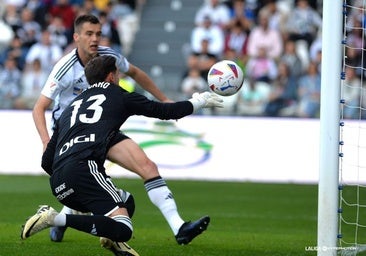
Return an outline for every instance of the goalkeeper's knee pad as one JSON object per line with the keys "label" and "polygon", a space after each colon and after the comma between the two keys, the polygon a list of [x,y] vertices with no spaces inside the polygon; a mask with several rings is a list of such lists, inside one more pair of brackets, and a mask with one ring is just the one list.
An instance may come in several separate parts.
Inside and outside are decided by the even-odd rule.
{"label": "goalkeeper's knee pad", "polygon": [[135,205],[134,198],[131,193],[128,192],[122,189],[117,189],[117,191],[120,195],[122,200],[125,205],[125,207],[127,210],[130,218],[132,218],[133,215],[135,210]]}
{"label": "goalkeeper's knee pad", "polygon": [[128,212],[130,218],[132,218],[133,215],[135,210],[135,203],[134,198],[132,194],[130,194],[125,202],[125,205]]}

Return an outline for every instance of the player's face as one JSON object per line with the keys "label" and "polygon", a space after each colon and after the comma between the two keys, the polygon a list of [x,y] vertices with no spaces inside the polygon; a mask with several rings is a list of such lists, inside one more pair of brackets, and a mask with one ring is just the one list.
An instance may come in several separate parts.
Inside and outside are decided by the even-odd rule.
{"label": "player's face", "polygon": [[89,60],[93,57],[96,56],[99,43],[100,43],[101,35],[101,25],[99,24],[85,23],[81,26],[80,32],[74,34],[74,39],[76,43],[80,57],[84,60]]}

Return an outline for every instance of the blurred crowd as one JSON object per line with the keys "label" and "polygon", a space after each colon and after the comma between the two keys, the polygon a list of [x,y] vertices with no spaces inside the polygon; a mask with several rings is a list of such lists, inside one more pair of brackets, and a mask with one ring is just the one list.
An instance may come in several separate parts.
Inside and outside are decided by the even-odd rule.
{"label": "blurred crowd", "polygon": [[131,50],[135,34],[138,29],[139,17],[144,0],[13,0],[5,0],[0,2],[0,14],[2,18],[0,22],[1,37],[0,42],[0,109],[32,109],[35,102],[54,64],[65,54],[74,48],[73,37],[73,24],[75,17],[85,13],[92,13],[99,17],[102,25],[102,36],[101,45],[107,45],[128,56]]}
{"label": "blurred crowd", "polygon": [[[209,68],[216,62],[222,59],[231,59],[242,67],[246,77],[246,84],[236,95],[225,98],[225,108],[221,110],[210,110],[202,114],[218,115],[283,116],[314,118],[319,117],[320,108],[322,31],[322,0],[199,0],[203,2],[196,12],[190,39],[190,50],[186,57],[186,69],[182,73],[180,94],[184,97],[190,97],[194,92],[207,90],[206,78]],[[134,41],[134,35],[138,31],[141,12],[146,0],[3,0],[0,5],[1,22],[0,29],[2,36],[0,40],[0,109],[31,109],[54,63],[73,48],[73,19],[83,13],[94,13],[100,18],[102,25],[102,44],[111,46],[128,57]],[[346,104],[343,112],[345,118],[360,118],[358,106],[366,106],[362,94],[363,76],[363,62],[364,10],[362,6],[349,10],[346,27],[347,39],[345,50],[346,62],[342,94]]]}
{"label": "blurred crowd", "polygon": [[[228,1],[212,0],[204,0],[202,6],[197,10],[195,18],[195,26],[191,35],[191,51],[187,59],[187,69],[183,77],[181,89],[188,96],[195,91],[201,91],[205,89],[205,81],[209,68],[216,62],[222,59],[233,60],[243,68],[247,80],[243,88],[236,95],[225,98],[226,107],[222,110],[214,109],[203,114],[210,114],[268,116],[274,117],[278,116],[312,118],[319,118],[320,106],[322,42],[321,38],[322,26],[322,0],[233,0]],[[342,95],[345,103],[343,110],[344,118],[359,118],[366,104],[361,100],[366,98],[362,95],[363,77],[363,63],[364,8],[361,1],[349,1],[353,8],[348,9],[346,32],[346,64],[342,89]]]}

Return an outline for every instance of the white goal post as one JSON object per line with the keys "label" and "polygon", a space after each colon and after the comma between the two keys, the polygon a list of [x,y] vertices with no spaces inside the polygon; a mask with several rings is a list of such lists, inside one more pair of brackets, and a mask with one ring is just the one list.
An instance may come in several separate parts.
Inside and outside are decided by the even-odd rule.
{"label": "white goal post", "polygon": [[340,77],[342,62],[342,39],[343,1],[323,0],[323,7],[322,46],[322,61],[321,68],[322,72],[321,83],[321,98],[320,121],[320,147],[319,170],[318,197],[318,225],[317,240],[318,256],[324,256],[337,255],[338,210],[339,152],[340,99],[341,81]]}

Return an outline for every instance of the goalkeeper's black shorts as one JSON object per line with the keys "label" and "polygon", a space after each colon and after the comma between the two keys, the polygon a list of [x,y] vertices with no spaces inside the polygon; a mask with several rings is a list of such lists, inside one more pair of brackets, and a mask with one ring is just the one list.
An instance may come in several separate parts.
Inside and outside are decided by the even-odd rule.
{"label": "goalkeeper's black shorts", "polygon": [[81,161],[71,161],[53,173],[50,179],[50,183],[53,195],[63,204],[75,210],[86,213],[91,212],[95,215],[105,215],[119,207],[126,207],[110,178],[106,175],[104,167],[102,163],[98,163],[93,160],[85,160]]}

